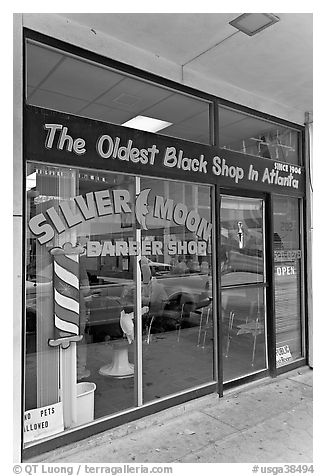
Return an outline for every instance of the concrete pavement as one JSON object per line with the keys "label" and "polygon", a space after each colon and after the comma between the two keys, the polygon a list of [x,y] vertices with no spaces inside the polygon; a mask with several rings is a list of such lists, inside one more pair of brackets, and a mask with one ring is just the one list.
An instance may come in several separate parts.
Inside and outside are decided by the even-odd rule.
{"label": "concrete pavement", "polygon": [[275,379],[266,378],[229,391],[221,399],[215,394],[203,397],[94,436],[84,440],[30,459],[28,462],[67,463],[196,463],[311,463],[313,459],[313,439],[312,392],[313,372],[307,366],[280,376]]}

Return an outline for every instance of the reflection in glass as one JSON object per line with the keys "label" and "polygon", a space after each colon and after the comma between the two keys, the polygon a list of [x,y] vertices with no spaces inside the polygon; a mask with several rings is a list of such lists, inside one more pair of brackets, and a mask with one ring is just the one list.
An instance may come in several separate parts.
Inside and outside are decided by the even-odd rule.
{"label": "reflection in glass", "polygon": [[[211,200],[209,187],[148,179],[141,179],[141,189],[151,189],[148,199],[149,213],[146,218],[146,230],[142,230],[142,239],[152,245],[147,248],[150,250],[146,257],[151,275],[147,291],[149,299],[149,311],[143,320],[144,329],[143,342],[143,375],[144,403],[149,401],[213,381],[213,328],[211,274],[211,236],[210,232],[205,236],[199,236],[197,224],[202,220],[207,225],[211,225]],[[174,211],[174,220],[166,211],[168,202]],[[157,196],[161,196],[165,199],[159,209]],[[186,216],[194,217],[192,222],[186,220]]]}
{"label": "reflection in glass", "polygon": [[264,280],[263,238],[263,201],[259,199],[244,198],[227,196],[222,196],[221,205],[221,253],[220,257],[222,278],[222,286],[259,282]]}
{"label": "reflection in glass", "polygon": [[223,107],[219,107],[219,146],[224,149],[242,153],[284,162],[297,164],[299,163],[298,146],[299,135],[297,131],[244,113]]}
{"label": "reflection in glass", "polygon": [[[30,410],[59,402],[63,399],[62,359],[66,359],[69,368],[73,368],[70,385],[77,381],[77,393],[89,388],[88,382],[96,385],[94,396],[94,419],[135,406],[134,387],[134,349],[132,331],[134,315],[126,307],[125,290],[133,287],[136,256],[119,255],[111,252],[119,243],[133,239],[133,205],[130,203],[130,213],[120,213],[119,206],[113,211],[111,203],[121,204],[121,190],[125,197],[134,197],[134,178],[121,175],[34,164],[27,164],[27,219],[31,226],[27,230],[26,278],[26,364],[25,410]],[[64,306],[79,292],[79,333],[83,337],[69,357],[57,347],[50,347],[48,343],[56,331],[54,324],[54,310],[63,320],[71,315]],[[81,253],[75,277],[68,265],[59,272],[59,288],[52,287],[54,272],[50,250],[54,247],[63,247],[67,242],[80,249]],[[86,422],[84,413],[64,428],[77,426]],[[40,227],[45,221],[51,230],[47,239]],[[62,296],[59,307],[55,303],[56,292]],[[128,327],[122,318],[124,311],[129,317]],[[79,398],[76,404],[78,413]],[[96,207],[95,202],[103,207]]]}
{"label": "reflection in glass", "polygon": [[220,224],[221,242],[221,252],[220,256],[222,297],[222,323],[224,367],[224,380],[229,381],[266,368],[265,295],[264,287],[255,287],[255,283],[264,283],[265,276],[264,271],[264,201],[259,199],[222,195],[221,200]]}
{"label": "reflection in glass", "polygon": [[239,287],[235,289],[222,290],[222,314],[224,373],[224,381],[229,381],[266,368],[265,314],[265,292],[263,288]]}
{"label": "reflection in glass", "polygon": [[[125,175],[27,163],[27,209],[26,300],[25,410],[29,411],[62,402],[65,430],[139,405],[139,388],[135,389],[137,335],[141,337],[143,344],[143,401],[149,401],[213,381],[213,331],[211,269],[211,206],[210,187],[183,184],[151,179],[141,179]],[[90,415],[78,412],[79,400],[91,387],[95,410]],[[76,331],[83,339],[71,344],[67,351],[48,345]],[[54,248],[63,251],[79,250],[77,260],[64,251],[64,261],[54,261],[50,252]],[[140,290],[140,299],[137,292],[138,282]],[[136,191],[140,180],[140,193]]]}
{"label": "reflection in glass", "polygon": [[274,197],[273,201],[274,221],[274,277],[276,330],[277,366],[279,367],[292,362],[302,356],[302,340],[301,335],[302,331],[301,318],[301,260],[300,233],[299,202],[297,199],[286,197]]}
{"label": "reflection in glass", "polygon": [[[144,116],[149,120],[161,120],[169,124],[158,132],[166,136],[180,138],[206,144],[210,144],[210,135],[209,102],[131,76],[97,63],[66,53],[61,50],[53,48],[28,40],[26,44],[27,73],[26,82],[26,99],[28,104],[120,125],[124,125],[138,116]],[[138,121],[137,128],[141,130],[151,130],[155,133],[155,129],[143,129]]]}

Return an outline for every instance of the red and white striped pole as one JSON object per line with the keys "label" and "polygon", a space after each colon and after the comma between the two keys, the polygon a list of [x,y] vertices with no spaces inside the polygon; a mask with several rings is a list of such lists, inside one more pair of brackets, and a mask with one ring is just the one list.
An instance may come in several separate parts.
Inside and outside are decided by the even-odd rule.
{"label": "red and white striped pole", "polygon": [[73,247],[71,243],[65,243],[62,248],[58,247],[53,248],[50,252],[53,258],[53,304],[54,326],[54,336],[48,342],[51,347],[60,346],[60,380],[61,400],[63,403],[63,416],[65,429],[77,425],[77,377],[76,342],[80,341],[83,337],[80,333],[79,321],[80,319],[80,292],[79,269],[79,257],[83,250],[79,247]]}
{"label": "red and white striped pole", "polygon": [[79,247],[72,247],[71,243],[65,243],[63,248],[57,247],[52,249],[50,252],[53,257],[53,293],[54,315],[54,338],[49,340],[49,346],[56,346],[61,345],[63,349],[69,347],[70,343],[78,341],[82,339],[82,335],[79,334],[79,324],[80,294],[79,271],[79,256],[82,251]]}

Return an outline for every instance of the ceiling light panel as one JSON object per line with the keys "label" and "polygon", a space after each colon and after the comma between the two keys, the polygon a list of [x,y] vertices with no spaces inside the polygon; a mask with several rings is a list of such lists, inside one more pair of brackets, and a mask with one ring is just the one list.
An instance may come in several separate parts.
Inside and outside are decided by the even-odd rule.
{"label": "ceiling light panel", "polygon": [[154,132],[154,133],[166,128],[172,124],[172,123],[154,118],[139,115],[131,119],[123,124],[121,125],[128,127],[149,132]]}

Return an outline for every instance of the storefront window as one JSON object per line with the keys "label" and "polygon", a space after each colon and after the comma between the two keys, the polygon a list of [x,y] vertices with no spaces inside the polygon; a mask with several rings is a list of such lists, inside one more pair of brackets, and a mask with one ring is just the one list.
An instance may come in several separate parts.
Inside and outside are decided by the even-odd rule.
{"label": "storefront window", "polygon": [[296,198],[280,197],[274,197],[273,201],[274,221],[274,270],[275,300],[276,338],[276,363],[278,367],[288,364],[301,357],[303,353],[302,345],[301,302],[301,263],[302,259],[300,241],[300,225],[299,202]]}
{"label": "storefront window", "polygon": [[[152,296],[145,324],[145,334],[143,342],[143,366],[144,402],[149,401],[196,386],[213,381],[213,317],[212,304],[211,213],[211,187],[177,182],[141,178],[141,190],[151,190],[148,201],[149,214],[146,219],[146,230],[142,231],[143,239],[150,251],[148,257],[152,275],[150,286]],[[162,247],[154,249],[155,243],[162,243]]]}
{"label": "storefront window", "polygon": [[211,235],[212,231],[211,208],[211,189],[207,186],[151,179],[91,170],[27,163],[27,192],[26,304],[25,407],[24,435],[26,444],[137,406],[141,404],[213,381],[213,336]]}
{"label": "storefront window", "polygon": [[[27,218],[28,222],[26,264],[26,367],[25,410],[33,417],[33,409],[48,407],[63,417],[62,427],[56,427],[55,431],[71,428],[109,414],[135,406],[134,387],[134,351],[122,340],[123,332],[120,324],[122,291],[134,287],[135,256],[129,257],[95,253],[98,239],[105,240],[109,247],[117,248],[119,243],[132,238],[133,230],[126,227],[126,222],[133,213],[128,204],[128,197],[134,195],[134,178],[122,175],[94,173],[90,171],[31,164],[27,165]],[[30,442],[45,435],[26,425],[25,441]],[[122,377],[129,371],[128,380],[113,377]],[[124,369],[119,368],[119,362],[124,362]],[[105,272],[106,280],[101,276]]]}
{"label": "storefront window", "polygon": [[225,149],[246,154],[294,164],[299,164],[299,133],[293,129],[252,116],[235,110],[219,106],[219,147]]}
{"label": "storefront window", "polygon": [[267,368],[266,348],[266,321],[265,302],[266,298],[264,234],[264,202],[260,199],[222,195],[221,203],[220,221],[221,249],[220,261],[221,267],[222,302],[223,362],[223,369],[224,381],[229,381]]}
{"label": "storefront window", "polygon": [[26,45],[27,68],[26,83],[26,100],[28,104],[120,125],[158,133],[165,136],[180,138],[206,144],[211,143],[209,127],[210,103],[206,101],[168,89],[96,63],[68,54],[61,50],[48,47],[29,40]]}

